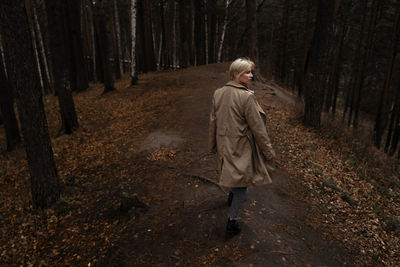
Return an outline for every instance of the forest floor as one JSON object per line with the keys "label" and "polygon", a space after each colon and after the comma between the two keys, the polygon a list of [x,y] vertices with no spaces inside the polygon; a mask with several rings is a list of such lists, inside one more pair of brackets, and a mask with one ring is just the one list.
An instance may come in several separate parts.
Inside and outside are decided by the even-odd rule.
{"label": "forest floor", "polygon": [[[81,127],[74,134],[56,137],[60,123],[57,100],[54,96],[46,96],[44,100],[56,163],[63,188],[61,199],[51,208],[44,210],[32,210],[30,200],[30,182],[23,146],[8,154],[2,146],[0,157],[0,265],[17,266],[400,266],[400,186],[398,165],[364,142],[353,139],[354,134],[340,130],[340,123],[324,117],[322,126],[319,130],[303,127],[296,109],[296,100],[276,84],[269,82],[268,90],[261,82],[253,85],[258,100],[267,113],[269,133],[278,156],[279,167],[274,175],[273,185],[249,189],[248,199],[241,218],[243,230],[240,235],[227,240],[224,235],[227,216],[227,190],[216,185],[216,157],[207,151],[208,121],[212,92],[228,80],[227,69],[229,65],[224,63],[189,68],[177,71],[161,71],[140,75],[138,85],[130,86],[128,76],[116,83],[116,91],[102,95],[102,86],[94,83],[88,91],[73,95]],[[0,132],[0,143],[5,144],[4,132]]]}

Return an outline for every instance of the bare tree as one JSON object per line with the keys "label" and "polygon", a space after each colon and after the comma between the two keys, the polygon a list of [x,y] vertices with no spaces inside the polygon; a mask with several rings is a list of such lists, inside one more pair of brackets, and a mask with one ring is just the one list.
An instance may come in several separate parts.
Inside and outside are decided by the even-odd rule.
{"label": "bare tree", "polygon": [[131,0],[130,11],[131,32],[131,83],[132,85],[136,84],[138,77],[137,79],[136,59],[136,27],[137,13],[136,15],[137,9],[137,5],[136,7],[137,1],[135,0]]}
{"label": "bare tree", "polygon": [[228,12],[230,4],[233,1],[231,0],[226,0],[225,3],[225,9],[224,22],[222,28],[221,38],[219,44],[217,60],[217,62],[221,62],[222,56],[222,51],[225,38],[226,31],[228,23]]}
{"label": "bare tree", "polygon": [[116,0],[113,1],[114,7],[114,13],[115,29],[117,48],[117,53],[118,65],[121,76],[123,73],[123,66],[121,58],[122,54],[121,41],[121,34],[119,16],[118,1]]}

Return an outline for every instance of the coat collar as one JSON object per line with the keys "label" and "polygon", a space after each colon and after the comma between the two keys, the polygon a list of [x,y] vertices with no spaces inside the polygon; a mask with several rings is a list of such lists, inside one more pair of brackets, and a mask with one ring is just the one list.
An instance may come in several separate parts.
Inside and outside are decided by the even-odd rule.
{"label": "coat collar", "polygon": [[251,90],[247,88],[241,84],[238,83],[234,81],[228,81],[230,82],[226,83],[226,86],[230,86],[236,88],[245,90],[250,92],[254,94],[254,91]]}

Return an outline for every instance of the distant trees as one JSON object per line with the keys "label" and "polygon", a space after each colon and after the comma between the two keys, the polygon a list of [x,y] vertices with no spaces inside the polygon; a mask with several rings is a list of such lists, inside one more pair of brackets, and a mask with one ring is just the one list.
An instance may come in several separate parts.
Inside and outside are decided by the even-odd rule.
{"label": "distant trees", "polygon": [[71,75],[76,73],[71,72],[72,66],[71,62],[72,54],[71,48],[74,41],[71,37],[68,18],[68,1],[58,0],[54,0],[46,2],[46,7],[48,22],[48,30],[51,37],[49,40],[49,44],[54,75],[54,87],[58,96],[62,123],[60,133],[70,134],[78,128],[78,122],[74,104],[72,97],[72,78],[76,79]]}
{"label": "distant trees", "polygon": [[334,1],[319,0],[316,18],[316,24],[310,48],[308,54],[308,62],[305,69],[305,86],[304,109],[304,115],[303,119],[305,124],[313,126],[319,126],[326,86],[327,86],[328,69],[330,46],[330,41],[333,23],[334,13]]}
{"label": "distant trees", "polygon": [[[400,155],[398,142],[399,110],[397,105],[400,80],[396,74],[400,66],[399,47],[399,0],[380,1],[376,0],[340,0],[322,1],[324,5],[330,5],[330,12],[323,16],[324,20],[331,19],[330,31],[324,29],[323,34],[329,34],[325,40],[319,34],[319,30],[325,22],[318,19],[319,8],[321,1],[314,1],[300,2],[292,0],[272,0],[258,8],[258,23],[259,28],[258,35],[260,58],[260,64],[264,66],[265,74],[296,91],[304,99],[304,122],[309,125],[318,126],[322,111],[343,119],[344,126],[350,127],[356,130],[362,128],[370,132],[374,146],[384,149],[389,155]],[[325,43],[323,50],[315,49],[315,40]],[[231,20],[232,26],[228,30],[232,33],[234,27],[241,28]],[[238,4],[233,1],[232,7]],[[328,12],[327,7],[324,12]]]}
{"label": "distant trees", "polygon": [[[114,81],[129,73],[132,85],[136,84],[140,73],[162,69],[173,69],[230,60],[240,56],[248,56],[256,62],[262,74],[281,83],[297,92],[304,99],[304,123],[311,126],[319,126],[322,112],[330,113],[332,118],[341,117],[345,126],[357,129],[365,126],[372,133],[375,145],[388,153],[399,157],[400,119],[400,80],[396,74],[399,70],[400,0],[331,0],[327,1],[261,0],[95,0],[46,1],[42,0],[2,0],[0,23],[0,110],[4,123],[8,151],[21,141],[17,119],[18,116],[34,183],[40,184],[45,171],[50,178],[50,186],[55,193],[51,194],[40,186],[34,190],[36,206],[45,206],[57,198],[59,184],[53,160],[41,98],[45,94],[55,93],[59,100],[61,123],[59,134],[72,134],[79,126],[72,91],[81,92],[88,88],[89,81],[104,83],[104,93],[114,90]],[[10,34],[15,32],[19,41],[14,40]],[[17,115],[14,109],[14,99],[17,103]],[[32,138],[32,134],[40,136],[36,139]],[[36,196],[42,194],[44,198]]]}
{"label": "distant trees", "polygon": [[109,61],[110,54],[109,51],[109,44],[110,40],[109,35],[109,31],[107,25],[107,21],[105,13],[105,5],[110,4],[110,0],[96,0],[95,3],[94,21],[94,25],[98,55],[103,83],[104,83],[104,93],[115,90],[111,68]]}

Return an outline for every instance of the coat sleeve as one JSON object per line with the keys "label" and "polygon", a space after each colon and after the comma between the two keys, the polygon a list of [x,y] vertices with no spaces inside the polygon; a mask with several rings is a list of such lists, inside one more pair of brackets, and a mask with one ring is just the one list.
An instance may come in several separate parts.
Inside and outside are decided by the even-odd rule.
{"label": "coat sleeve", "polygon": [[261,116],[260,111],[256,108],[259,106],[256,100],[254,95],[250,95],[246,102],[245,111],[245,117],[248,124],[257,144],[265,157],[267,161],[272,161],[275,157],[275,152],[271,144],[269,136],[267,132],[265,124]]}
{"label": "coat sleeve", "polygon": [[209,126],[209,151],[213,153],[215,153],[217,149],[216,138],[216,117],[215,110],[214,99],[213,97],[211,111],[210,115]]}

